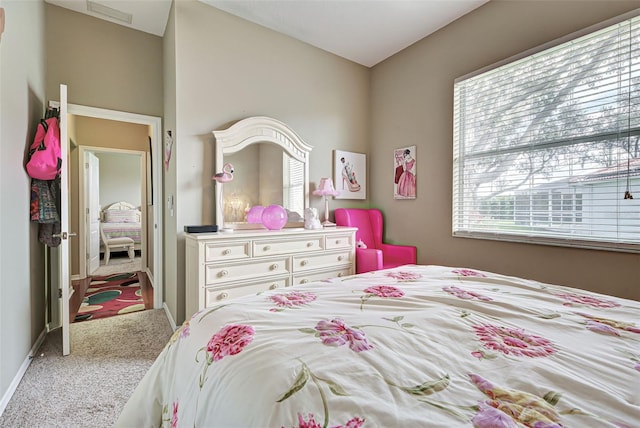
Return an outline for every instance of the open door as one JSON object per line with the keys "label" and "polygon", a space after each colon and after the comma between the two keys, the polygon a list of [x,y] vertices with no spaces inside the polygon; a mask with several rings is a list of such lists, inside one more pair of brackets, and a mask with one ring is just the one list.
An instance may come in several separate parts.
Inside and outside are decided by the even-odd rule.
{"label": "open door", "polygon": [[84,163],[85,167],[84,182],[84,199],[86,206],[86,228],[87,232],[85,235],[86,240],[87,266],[87,270],[86,275],[89,276],[99,268],[100,264],[100,205],[99,168],[99,159],[93,152],[84,152]]}
{"label": "open door", "polygon": [[60,208],[61,230],[60,234],[61,242],[57,252],[58,258],[58,265],[59,307],[59,311],[61,319],[63,355],[68,355],[70,352],[70,342],[69,333],[70,327],[69,300],[73,292],[70,277],[70,246],[69,238],[77,234],[69,232],[70,219],[69,214],[69,196],[70,192],[69,183],[69,143],[67,125],[67,85],[60,85],[59,117],[60,129],[61,156],[62,158],[60,191],[61,201]]}

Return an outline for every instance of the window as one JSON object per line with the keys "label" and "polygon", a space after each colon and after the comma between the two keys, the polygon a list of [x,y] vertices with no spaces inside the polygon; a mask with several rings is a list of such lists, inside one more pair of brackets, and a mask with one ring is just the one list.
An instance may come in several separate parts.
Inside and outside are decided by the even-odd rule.
{"label": "window", "polygon": [[[627,16],[614,23],[557,41],[545,47],[456,80],[454,86],[453,236],[481,238],[639,252],[640,246],[640,16]],[[636,194],[636,199],[622,199],[627,189]]]}
{"label": "window", "polygon": [[291,157],[287,153],[283,153],[283,205],[291,211],[298,213],[302,218],[304,215],[304,200],[305,196],[304,191],[305,187],[304,164],[300,161]]}

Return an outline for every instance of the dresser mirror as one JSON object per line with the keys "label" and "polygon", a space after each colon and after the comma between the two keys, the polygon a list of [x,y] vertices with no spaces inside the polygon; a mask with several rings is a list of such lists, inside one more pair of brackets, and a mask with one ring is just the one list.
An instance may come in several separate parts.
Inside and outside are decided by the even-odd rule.
{"label": "dresser mirror", "polygon": [[225,229],[257,229],[264,228],[261,223],[247,223],[247,214],[252,207],[259,205],[265,207],[275,204],[283,206],[288,212],[288,221],[285,227],[304,227],[304,211],[309,205],[309,153],[313,148],[307,144],[290,128],[278,120],[266,117],[251,117],[236,122],[227,129],[213,131],[215,148],[215,173],[230,173],[230,165],[233,166],[233,178],[223,183],[216,181],[216,224]]}

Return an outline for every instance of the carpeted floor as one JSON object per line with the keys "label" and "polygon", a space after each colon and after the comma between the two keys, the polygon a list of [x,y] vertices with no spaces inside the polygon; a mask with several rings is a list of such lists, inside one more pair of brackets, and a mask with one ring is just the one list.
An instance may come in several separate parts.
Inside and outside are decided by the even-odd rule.
{"label": "carpeted floor", "polygon": [[0,428],[39,427],[112,427],[122,408],[137,385],[171,336],[172,331],[163,309],[138,312],[80,323],[71,324],[71,355],[62,358],[61,334],[59,329],[49,334],[28,369],[0,419]]}

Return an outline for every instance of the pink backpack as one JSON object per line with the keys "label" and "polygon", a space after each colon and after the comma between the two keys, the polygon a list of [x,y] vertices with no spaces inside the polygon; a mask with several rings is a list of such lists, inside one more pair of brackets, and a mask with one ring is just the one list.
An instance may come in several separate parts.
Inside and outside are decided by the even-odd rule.
{"label": "pink backpack", "polygon": [[45,120],[41,120],[38,126],[34,140],[29,151],[29,159],[26,166],[27,173],[30,177],[41,180],[53,180],[59,174],[62,161],[61,157],[60,134],[58,120],[55,116]]}

